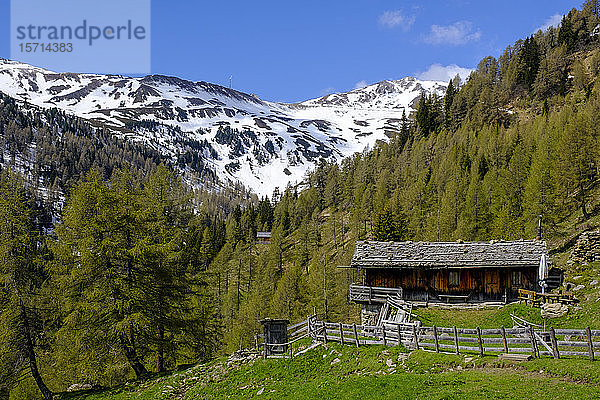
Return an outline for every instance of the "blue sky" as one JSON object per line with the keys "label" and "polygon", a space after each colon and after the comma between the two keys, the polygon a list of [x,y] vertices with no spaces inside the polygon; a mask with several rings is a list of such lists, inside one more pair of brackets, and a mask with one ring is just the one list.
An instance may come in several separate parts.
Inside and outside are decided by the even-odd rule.
{"label": "blue sky", "polygon": [[[426,78],[442,78],[456,72],[456,67],[473,68],[486,55],[498,56],[507,45],[534,32],[538,28],[555,22],[573,7],[580,7],[583,0],[571,1],[546,0],[542,2],[521,0],[487,1],[452,0],[408,1],[350,0],[256,1],[201,1],[152,0],[152,73],[170,75],[228,85],[229,77],[233,75],[233,87],[244,92],[254,93],[267,100],[291,102],[317,97],[327,93],[351,90],[356,86],[373,83],[386,79],[397,79],[410,75]],[[0,57],[9,58],[9,0],[0,1]]]}

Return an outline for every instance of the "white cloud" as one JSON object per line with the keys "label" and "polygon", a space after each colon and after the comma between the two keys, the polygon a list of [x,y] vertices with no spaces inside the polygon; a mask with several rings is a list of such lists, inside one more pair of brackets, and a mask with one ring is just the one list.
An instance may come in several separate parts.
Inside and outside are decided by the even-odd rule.
{"label": "white cloud", "polygon": [[400,26],[403,30],[407,31],[414,24],[416,17],[414,16],[408,16],[404,15],[402,11],[398,10],[389,10],[380,15],[379,20],[379,24],[384,27],[389,28],[394,28]]}
{"label": "white cloud", "polygon": [[540,30],[544,32],[550,27],[559,27],[563,17],[561,14],[556,14],[551,16],[545,21],[543,25],[537,28],[534,32],[534,33]]}
{"label": "white cloud", "polygon": [[320,96],[323,96],[334,93],[335,92],[335,88],[331,87],[329,87],[322,89],[320,92]]}
{"label": "white cloud", "polygon": [[451,64],[446,66],[437,63],[431,65],[426,71],[422,72],[416,74],[417,78],[423,80],[430,80],[448,82],[458,74],[464,83],[468,77],[473,70],[468,68],[461,67],[455,64]]}
{"label": "white cloud", "polygon": [[367,83],[365,80],[361,80],[354,85],[354,89],[361,89],[369,85]]}
{"label": "white cloud", "polygon": [[432,44],[439,44],[462,45],[472,41],[476,41],[480,39],[481,35],[481,31],[479,30],[474,31],[473,28],[472,23],[468,21],[459,21],[453,24],[445,26],[437,25],[431,25],[430,32],[425,38],[425,42]]}

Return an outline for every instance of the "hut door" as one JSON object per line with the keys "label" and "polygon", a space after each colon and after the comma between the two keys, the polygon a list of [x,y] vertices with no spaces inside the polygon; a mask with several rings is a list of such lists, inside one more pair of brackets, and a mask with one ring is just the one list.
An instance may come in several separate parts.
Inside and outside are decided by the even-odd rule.
{"label": "hut door", "polygon": [[485,292],[490,294],[492,293],[496,294],[500,292],[499,283],[499,271],[497,270],[487,270],[485,273],[485,279],[486,283]]}

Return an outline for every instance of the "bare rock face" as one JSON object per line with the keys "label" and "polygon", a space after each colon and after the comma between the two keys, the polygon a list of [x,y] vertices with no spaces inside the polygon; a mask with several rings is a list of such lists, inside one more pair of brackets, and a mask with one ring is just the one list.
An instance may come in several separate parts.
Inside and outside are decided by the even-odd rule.
{"label": "bare rock face", "polygon": [[600,261],[600,230],[588,231],[581,234],[577,240],[568,261],[568,265],[579,264],[585,265],[595,261]]}
{"label": "bare rock face", "polygon": [[541,314],[542,318],[556,318],[564,316],[568,313],[568,306],[564,304],[558,303],[544,303],[541,307]]}

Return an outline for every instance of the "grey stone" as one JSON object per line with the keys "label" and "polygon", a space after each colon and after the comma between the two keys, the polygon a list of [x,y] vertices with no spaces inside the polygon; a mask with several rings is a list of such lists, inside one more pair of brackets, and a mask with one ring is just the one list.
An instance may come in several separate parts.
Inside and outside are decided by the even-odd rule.
{"label": "grey stone", "polygon": [[564,316],[568,313],[568,306],[560,303],[544,303],[541,307],[541,314],[542,318],[556,318]]}

